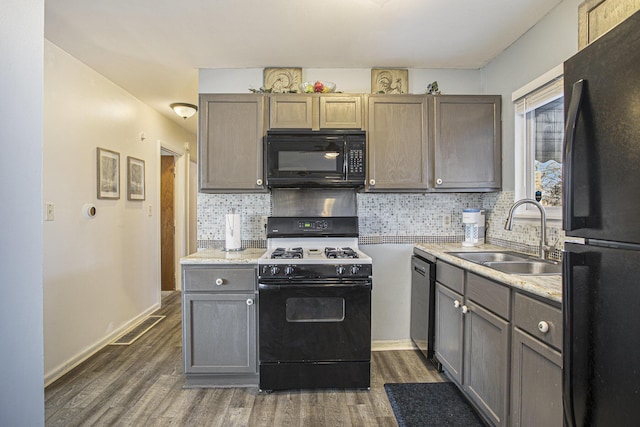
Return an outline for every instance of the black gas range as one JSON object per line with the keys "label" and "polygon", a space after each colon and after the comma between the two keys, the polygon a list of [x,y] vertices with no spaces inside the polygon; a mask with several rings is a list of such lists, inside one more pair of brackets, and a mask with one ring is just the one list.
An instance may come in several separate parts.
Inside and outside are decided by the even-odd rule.
{"label": "black gas range", "polygon": [[358,217],[272,217],[268,219],[267,252],[259,260],[259,336],[260,390],[331,388],[369,388],[370,382],[372,259],[358,248]]}

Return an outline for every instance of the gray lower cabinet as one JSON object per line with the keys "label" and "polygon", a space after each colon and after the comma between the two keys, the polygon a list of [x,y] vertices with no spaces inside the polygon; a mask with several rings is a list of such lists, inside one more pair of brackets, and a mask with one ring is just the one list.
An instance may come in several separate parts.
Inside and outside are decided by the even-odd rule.
{"label": "gray lower cabinet", "polygon": [[436,326],[435,349],[436,355],[452,380],[458,384],[469,399],[492,425],[501,426],[508,426],[509,400],[509,360],[511,344],[511,328],[510,324],[511,302],[511,290],[507,287],[438,260],[436,268]]}
{"label": "gray lower cabinet", "polygon": [[501,426],[563,426],[562,397],[562,316],[560,303],[552,302],[520,291],[437,259],[436,270],[436,300],[435,353],[449,377],[457,384],[472,404],[479,410],[490,425]]}
{"label": "gray lower cabinet", "polygon": [[183,281],[184,285],[183,302],[183,366],[187,386],[256,386],[258,381],[257,344],[257,313],[256,268],[239,267],[221,267],[183,266]]}
{"label": "gray lower cabinet", "polygon": [[560,308],[517,292],[515,298],[511,382],[511,426],[563,426],[562,393],[562,357],[560,350],[562,343],[562,320]]}

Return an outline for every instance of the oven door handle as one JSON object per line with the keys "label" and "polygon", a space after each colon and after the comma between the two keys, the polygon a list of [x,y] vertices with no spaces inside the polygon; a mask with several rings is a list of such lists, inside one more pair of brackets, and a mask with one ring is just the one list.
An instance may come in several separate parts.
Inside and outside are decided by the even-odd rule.
{"label": "oven door handle", "polygon": [[352,281],[332,282],[308,280],[304,280],[304,284],[294,284],[289,282],[284,284],[282,282],[274,283],[259,283],[258,286],[259,290],[293,290],[308,289],[312,288],[316,289],[321,288],[361,288],[372,289],[372,284],[368,281]]}

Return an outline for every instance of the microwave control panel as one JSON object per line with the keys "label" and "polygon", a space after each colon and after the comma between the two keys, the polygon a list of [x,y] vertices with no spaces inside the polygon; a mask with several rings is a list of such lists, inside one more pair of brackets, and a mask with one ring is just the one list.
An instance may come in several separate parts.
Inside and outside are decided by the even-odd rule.
{"label": "microwave control panel", "polygon": [[364,166],[365,158],[363,149],[350,149],[348,159],[348,168],[349,174],[362,174],[364,171]]}

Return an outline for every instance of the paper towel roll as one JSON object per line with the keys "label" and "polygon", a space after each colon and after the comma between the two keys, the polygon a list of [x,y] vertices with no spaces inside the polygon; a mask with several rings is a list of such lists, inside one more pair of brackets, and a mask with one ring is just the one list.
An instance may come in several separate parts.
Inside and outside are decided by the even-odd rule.
{"label": "paper towel roll", "polygon": [[226,214],[226,250],[237,250],[241,249],[240,228],[240,214]]}

